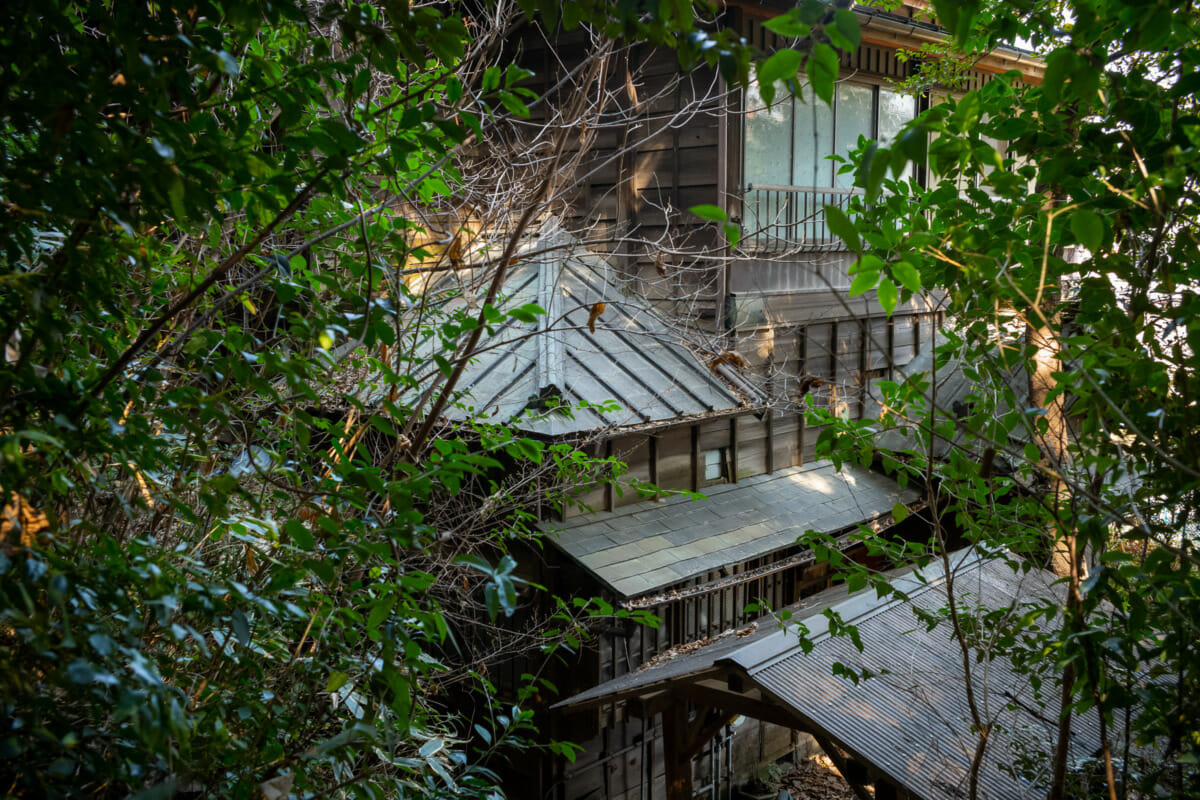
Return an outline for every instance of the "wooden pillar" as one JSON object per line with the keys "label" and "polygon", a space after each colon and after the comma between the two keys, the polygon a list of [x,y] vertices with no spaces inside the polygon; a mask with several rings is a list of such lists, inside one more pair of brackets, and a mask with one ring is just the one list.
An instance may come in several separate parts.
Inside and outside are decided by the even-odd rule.
{"label": "wooden pillar", "polygon": [[738,417],[734,416],[730,417],[729,442],[729,452],[730,472],[729,479],[731,483],[737,483],[739,466],[738,429]]}
{"label": "wooden pillar", "polygon": [[664,757],[666,773],[666,800],[692,800],[693,792],[692,783],[691,760],[687,753],[686,745],[688,729],[688,704],[682,700],[672,704],[662,712],[664,733]]}
{"label": "wooden pillar", "polygon": [[657,435],[651,434],[648,439],[649,480],[654,486],[659,486],[659,450],[658,445],[659,439]]}
{"label": "wooden pillar", "polygon": [[[611,481],[605,484],[604,491],[604,496],[605,510],[610,512],[614,510],[615,504],[614,485]],[[613,457],[613,443],[611,438],[606,440],[604,447],[604,454],[607,459]]]}
{"label": "wooden pillar", "polygon": [[701,471],[702,467],[700,458],[699,441],[699,427],[695,425],[690,426],[691,438],[691,491],[698,492],[701,484]]}

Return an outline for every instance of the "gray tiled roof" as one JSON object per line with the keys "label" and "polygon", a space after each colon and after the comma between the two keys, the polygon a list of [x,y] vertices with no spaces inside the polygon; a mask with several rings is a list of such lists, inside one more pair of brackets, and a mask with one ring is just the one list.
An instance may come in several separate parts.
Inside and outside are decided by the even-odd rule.
{"label": "gray tiled roof", "polygon": [[[607,428],[652,424],[735,410],[747,405],[683,344],[679,336],[642,301],[619,290],[606,259],[581,247],[566,233],[549,224],[541,237],[524,249],[520,260],[505,279],[498,305],[503,311],[534,302],[548,312],[528,324],[511,319],[496,325],[462,375],[458,387],[466,393],[457,406],[445,410],[450,419],[474,417],[497,422],[511,422],[520,430],[554,436]],[[545,410],[547,398],[574,409],[569,413]],[[446,303],[448,312],[469,304],[461,296]],[[606,306],[589,329],[589,315],[598,303]],[[480,291],[475,303],[482,302],[487,292]]]}
{"label": "gray tiled roof", "polygon": [[705,489],[707,499],[695,501],[680,496],[659,502],[649,501],[612,512],[599,513],[566,523],[552,541],[616,593],[624,598],[636,597],[726,566],[754,559],[788,547],[809,529],[830,534],[887,515],[895,504],[916,502],[918,492],[902,488],[885,476],[855,467],[845,467],[839,473],[831,462],[820,462]]}

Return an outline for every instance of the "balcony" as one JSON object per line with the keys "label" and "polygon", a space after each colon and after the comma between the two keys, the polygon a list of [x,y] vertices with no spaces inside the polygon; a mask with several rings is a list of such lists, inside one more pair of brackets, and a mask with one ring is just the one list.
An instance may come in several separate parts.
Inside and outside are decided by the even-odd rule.
{"label": "balcony", "polygon": [[829,204],[845,210],[853,196],[864,194],[860,189],[784,185],[755,183],[748,185],[743,198],[743,249],[750,253],[771,254],[790,252],[845,252],[845,247],[841,240],[830,232],[826,223],[824,209]]}

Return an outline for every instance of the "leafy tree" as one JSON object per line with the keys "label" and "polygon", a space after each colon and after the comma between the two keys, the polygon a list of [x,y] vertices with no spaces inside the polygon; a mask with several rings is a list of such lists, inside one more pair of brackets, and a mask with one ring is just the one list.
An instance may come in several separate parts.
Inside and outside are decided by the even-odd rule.
{"label": "leafy tree", "polygon": [[[1066,588],[1063,606],[1015,616],[1029,626],[1025,657],[1054,667],[1062,696],[1043,696],[1058,733],[1042,747],[1050,797],[1073,795],[1067,752],[1073,716],[1095,705],[1107,721],[1101,770],[1107,798],[1132,796],[1135,787],[1167,796],[1194,796],[1200,788],[1200,709],[1196,709],[1198,596],[1195,518],[1199,470],[1195,404],[1200,332],[1197,313],[1200,230],[1197,226],[1200,58],[1198,18],[1189,4],[1082,2],[1027,6],[946,0],[935,4],[937,17],[967,54],[1024,38],[1045,55],[1045,80],[1032,86],[1009,74],[928,110],[890,148],[866,146],[853,167],[866,196],[837,227],[849,245],[860,252],[853,293],[875,291],[886,308],[915,291],[944,291],[949,322],[933,369],[880,387],[883,427],[903,430],[906,444],[881,453],[885,467],[927,486],[935,535],[932,551],[925,545],[888,548],[894,558],[943,553],[955,537],[1058,569]],[[826,443],[837,458],[872,459],[874,429],[845,424]],[[967,668],[982,655],[972,647],[965,607],[951,595],[948,620],[962,643]],[[965,397],[939,398],[940,378],[957,370],[974,385]],[[910,160],[929,165],[927,186],[893,179]],[[977,762],[985,756],[990,719],[976,713]],[[1163,758],[1139,764],[1139,746],[1155,746]],[[1061,616],[1062,626],[1036,626],[1046,616]]]}
{"label": "leafy tree", "polygon": [[[596,110],[582,105],[551,145],[556,155],[516,187],[487,181],[479,162],[531,105],[549,102],[527,89],[528,72],[494,60],[505,39],[523,21],[590,30],[608,41],[640,41],[677,48],[684,63],[702,59],[743,84],[755,53],[730,34],[701,27],[692,2],[314,3],[297,0],[163,4],[13,0],[0,9],[0,335],[5,345],[0,383],[0,787],[14,796],[485,796],[497,793],[495,760],[531,744],[532,712],[499,700],[493,687],[451,656],[471,628],[447,613],[447,603],[472,599],[493,616],[520,611],[525,588],[508,545],[533,535],[528,508],[615,467],[475,421],[451,426],[440,412],[455,401],[458,375],[488,329],[531,321],[540,308],[503,308],[497,291],[528,227],[549,210],[549,189],[573,157],[565,142]],[[489,289],[471,312],[441,313],[426,278],[448,264],[479,267]],[[578,618],[613,610],[582,600],[565,602],[537,633],[549,648],[578,645]],[[830,44],[818,41],[810,58],[772,64],[769,79],[787,80],[805,68],[829,95]],[[471,683],[482,699],[472,719],[455,716],[443,694],[454,681]],[[822,8],[809,4],[791,35],[820,36]],[[577,73],[602,82],[599,68]]]}
{"label": "leafy tree", "polygon": [[[487,703],[471,734],[435,698],[449,627],[436,589],[451,579],[480,587],[494,613],[515,611],[520,583],[512,558],[453,564],[462,547],[502,553],[506,537],[529,535],[521,497],[495,477],[502,464],[538,468],[570,483],[593,469],[580,455],[479,425],[436,430],[412,406],[416,391],[469,355],[468,320],[440,320],[432,309],[415,326],[401,309],[423,301],[408,290],[403,269],[422,262],[417,218],[391,209],[435,204],[465,184],[458,152],[506,114],[524,114],[529,92],[516,85],[523,73],[488,63],[489,48],[517,17],[516,7],[204,2],[181,8],[142,3],[11,3],[0,10],[0,164],[0,334],[7,345],[0,380],[0,477],[4,504],[0,567],[0,771],[5,792],[21,796],[170,796],[175,794],[480,795],[495,793],[494,755],[529,743],[531,712]],[[444,548],[437,513],[467,483],[499,499],[490,539]],[[691,4],[669,7],[674,17],[646,20],[597,2],[571,6],[574,19],[665,44],[692,25]],[[362,344],[357,357],[390,392],[379,408],[327,386],[344,370],[350,339]],[[443,346],[436,364],[405,359],[405,346],[436,331]],[[537,312],[485,306],[486,325]]]}

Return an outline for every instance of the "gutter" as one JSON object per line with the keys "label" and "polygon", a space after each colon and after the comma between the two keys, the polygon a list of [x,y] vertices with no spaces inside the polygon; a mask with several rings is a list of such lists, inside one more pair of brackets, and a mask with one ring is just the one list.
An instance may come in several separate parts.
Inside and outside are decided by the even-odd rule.
{"label": "gutter", "polygon": [[[939,43],[949,39],[949,34],[945,29],[931,23],[921,22],[856,5],[853,10],[859,20],[863,41],[890,47],[897,47],[909,44],[930,42]],[[1002,46],[994,49],[981,57],[974,66],[985,71],[998,72],[1016,69],[1029,79],[1040,83],[1045,70],[1045,64],[1031,52],[1010,46]]]}

